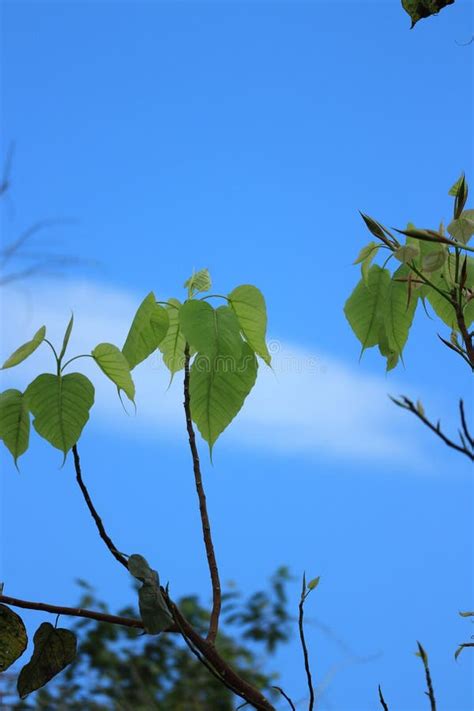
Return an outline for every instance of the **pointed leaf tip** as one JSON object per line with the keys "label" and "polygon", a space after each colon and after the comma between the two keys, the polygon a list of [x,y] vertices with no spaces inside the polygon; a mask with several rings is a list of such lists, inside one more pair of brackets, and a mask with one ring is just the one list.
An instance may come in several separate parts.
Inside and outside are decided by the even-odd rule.
{"label": "pointed leaf tip", "polygon": [[42,326],[35,334],[32,339],[19,347],[3,364],[2,369],[12,368],[22,362],[34,352],[44,340],[46,333],[46,327]]}

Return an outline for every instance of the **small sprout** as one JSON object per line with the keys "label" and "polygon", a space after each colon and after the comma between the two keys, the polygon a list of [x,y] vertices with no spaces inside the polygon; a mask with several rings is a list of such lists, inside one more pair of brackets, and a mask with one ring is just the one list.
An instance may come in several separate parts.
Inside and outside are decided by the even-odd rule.
{"label": "small sprout", "polygon": [[308,590],[312,591],[313,590],[319,585],[320,580],[320,576],[318,576],[309,581],[309,582],[307,585]]}

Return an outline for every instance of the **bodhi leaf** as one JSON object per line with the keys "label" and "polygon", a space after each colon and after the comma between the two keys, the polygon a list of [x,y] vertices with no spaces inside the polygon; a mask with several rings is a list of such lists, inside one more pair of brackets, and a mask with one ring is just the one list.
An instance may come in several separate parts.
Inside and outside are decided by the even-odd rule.
{"label": "bodhi leaf", "polygon": [[361,263],[361,272],[363,280],[367,283],[368,273],[369,268],[379,249],[381,246],[374,242],[370,242],[369,244],[362,248],[357,258],[354,262],[354,264]]}
{"label": "bodhi leaf", "polygon": [[270,365],[271,357],[266,344],[267,315],[265,301],[263,296],[259,289],[251,285],[243,285],[234,289],[228,296],[232,308],[236,315],[242,331],[246,340],[255,353],[261,357],[267,365]]}
{"label": "bodhi leaf", "polygon": [[128,563],[128,567],[131,574],[143,584],[139,590],[139,607],[142,620],[146,631],[150,634],[158,634],[170,626],[173,622],[172,617],[167,607],[160,589],[159,577],[157,571],[150,568],[145,558],[138,554],[132,554],[129,558]]}
{"label": "bodhi leaf", "polygon": [[168,300],[169,305],[166,309],[169,317],[169,327],[165,337],[158,346],[162,353],[164,362],[170,371],[172,375],[180,370],[184,368],[184,352],[186,341],[180,327],[179,313],[181,304],[179,300],[172,298]]}
{"label": "bodhi leaf", "polygon": [[453,185],[450,189],[448,193],[449,196],[457,197],[459,191],[463,183],[465,183],[465,178],[464,174],[461,174],[461,175],[458,179]]}
{"label": "bodhi leaf", "polygon": [[420,249],[418,245],[412,244],[408,244],[397,249],[394,253],[395,258],[403,263],[412,262],[418,258],[420,254]]}
{"label": "bodhi leaf", "polygon": [[[455,311],[452,305],[437,291],[428,285],[425,289],[426,298],[437,315],[452,331],[458,331],[457,319]],[[445,292],[449,292],[454,282],[455,270],[454,266],[455,260],[454,255],[451,255],[445,265],[445,269],[430,276],[430,281],[439,289]],[[474,322],[474,299],[465,302],[463,310],[464,318],[467,328]],[[466,265],[467,269],[466,283],[465,286],[469,289],[474,290],[474,258],[467,257]]]}
{"label": "bodhi leaf", "polygon": [[361,279],[344,305],[344,313],[356,336],[362,344],[361,356],[365,349],[378,344],[380,329],[383,325],[390,278],[390,272],[376,265],[372,265],[368,273],[368,281],[366,285]]}
{"label": "bodhi leaf", "polygon": [[32,339],[21,346],[4,362],[2,369],[6,369],[17,365],[23,361],[35,351],[44,340],[46,333],[46,327],[42,326],[35,334]]}
{"label": "bodhi leaf", "polygon": [[60,362],[65,354],[69,341],[73,326],[74,320],[74,318],[73,313],[67,326],[63,340],[63,343],[61,351],[59,355]]}
{"label": "bodhi leaf", "polygon": [[454,220],[448,225],[447,229],[450,235],[456,240],[464,244],[467,244],[474,233],[474,210],[470,209],[462,212],[459,218]]}
{"label": "bodhi leaf", "polygon": [[443,247],[438,247],[422,257],[421,265],[422,271],[429,274],[433,272],[437,271],[442,268],[448,256],[447,250]]}
{"label": "bodhi leaf", "polygon": [[166,335],[169,325],[168,310],[157,304],[154,293],[150,292],[139,307],[134,318],[126,340],[122,350],[123,354],[127,360],[131,370],[148,357],[156,350]]}
{"label": "bodhi leaf", "polygon": [[198,355],[192,365],[190,376],[190,392],[191,412],[193,420],[196,424],[204,440],[208,442],[211,455],[213,446],[219,436],[239,412],[247,396],[256,382],[258,364],[253,351],[247,343],[243,342],[241,356],[237,359],[233,355],[212,357]]}
{"label": "bodhi leaf", "polygon": [[[395,273],[390,281],[388,286],[383,315],[383,322],[388,344],[389,350],[401,358],[403,349],[406,343],[417,305],[417,298],[413,294],[408,302],[408,285],[406,279],[410,270],[404,264]],[[391,369],[390,367],[393,360],[387,356],[387,370]]]}
{"label": "bodhi leaf", "polygon": [[23,699],[30,693],[40,688],[70,664],[75,658],[77,645],[76,636],[72,631],[62,628],[54,628],[50,623],[46,622],[41,624],[34,636],[34,650],[30,661],[23,667],[18,678],[17,686],[19,695]]}
{"label": "bodhi leaf", "polygon": [[26,648],[28,640],[26,630],[23,622],[19,615],[5,605],[0,604],[0,673],[7,669],[22,655]]}
{"label": "bodhi leaf", "polygon": [[215,356],[220,355],[232,355],[239,359],[243,343],[240,334],[239,323],[232,309],[224,305],[215,309],[208,303],[204,301],[191,301],[184,303],[179,312],[180,326],[186,340],[201,355]]}
{"label": "bodhi leaf", "polygon": [[447,6],[454,3],[454,0],[402,0],[402,6],[410,16],[412,21],[411,27],[412,29],[419,20],[437,14],[442,9]]}
{"label": "bodhi leaf", "polygon": [[100,368],[108,378],[114,382],[120,392],[122,389],[133,403],[135,395],[135,386],[131,376],[129,364],[126,358],[120,350],[115,345],[108,343],[101,343],[95,347],[91,353],[94,359]]}
{"label": "bodhi leaf", "polygon": [[209,291],[212,285],[210,274],[208,269],[203,269],[195,273],[184,283],[184,287],[188,289],[188,298],[192,298],[195,294],[204,292]]}
{"label": "bodhi leaf", "polygon": [[399,356],[396,350],[395,350],[390,346],[385,328],[381,327],[379,334],[379,341],[378,345],[381,355],[386,358],[386,371],[388,372],[396,367],[399,360]]}
{"label": "bodhi leaf", "polygon": [[29,442],[30,424],[29,412],[26,404],[24,395],[18,390],[14,389],[9,389],[0,394],[0,437],[12,455],[16,466],[18,458],[27,450]]}
{"label": "bodhi leaf", "polygon": [[94,387],[88,378],[79,373],[73,373],[63,376],[44,374],[38,376],[28,387],[25,393],[26,402],[35,419],[33,424],[38,434],[64,453],[64,457],[78,440],[89,417],[89,411],[94,402]]}

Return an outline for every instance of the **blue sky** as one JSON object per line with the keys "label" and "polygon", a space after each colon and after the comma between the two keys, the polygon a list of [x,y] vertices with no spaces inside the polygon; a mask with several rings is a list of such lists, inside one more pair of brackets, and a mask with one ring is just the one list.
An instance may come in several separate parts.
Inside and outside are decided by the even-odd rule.
{"label": "blue sky", "polygon": [[[452,652],[472,631],[456,611],[472,608],[472,470],[459,455],[443,447],[387,401],[386,392],[421,398],[428,410],[454,428],[455,398],[472,391],[467,368],[439,343],[437,324],[418,312],[402,367],[385,377],[383,359],[368,351],[359,365],[359,349],[341,310],[360,273],[351,263],[369,237],[358,215],[359,209],[390,225],[435,226],[452,215],[447,190],[463,169],[472,180],[472,47],[459,46],[472,36],[472,4],[461,0],[409,32],[409,19],[396,0],[380,2],[12,2],[2,3],[2,146],[16,142],[11,194],[2,211],[3,240],[10,239],[39,218],[75,218],[76,223],[53,227],[38,238],[38,245],[93,261],[58,279],[40,279],[5,289],[1,295],[4,316],[1,349],[3,357],[44,322],[58,340],[73,308],[78,326],[70,348],[90,349],[100,341],[123,342],[136,306],[152,288],[161,297],[184,295],[181,285],[193,268],[209,267],[218,293],[226,293],[239,283],[255,283],[266,295],[277,377],[265,372],[241,415],[216,445],[213,468],[201,449],[223,580],[234,579],[248,592],[259,588],[280,563],[323,578],[308,607],[308,616],[325,623],[362,658],[378,654],[372,662],[341,667],[321,701],[320,708],[354,711],[376,708],[378,682],[395,709],[413,711],[424,704],[421,664],[414,654],[417,638],[428,649],[439,705],[448,711],[464,711],[474,704],[469,653],[455,665]],[[153,359],[137,370],[138,417],[126,418],[110,386],[94,373],[98,400],[80,444],[85,476],[112,535],[123,550],[145,554],[177,595],[198,591],[206,600],[209,588],[180,409],[179,379],[168,392],[160,363]],[[130,584],[97,537],[75,487],[71,461],[59,470],[61,456],[34,436],[19,476],[2,450],[2,573],[7,595],[74,605],[77,576],[91,581],[115,609],[130,599]],[[271,665],[282,672],[282,685],[297,700],[306,693],[296,637]],[[346,659],[340,649],[314,625],[308,630],[317,681]],[[47,361],[41,353],[2,378],[3,387],[25,386]],[[39,624],[42,615],[25,614],[30,625]]]}

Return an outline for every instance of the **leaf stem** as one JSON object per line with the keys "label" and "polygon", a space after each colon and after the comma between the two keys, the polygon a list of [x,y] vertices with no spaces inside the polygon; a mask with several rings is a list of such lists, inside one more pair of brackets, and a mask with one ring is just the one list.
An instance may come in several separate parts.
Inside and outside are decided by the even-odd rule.
{"label": "leaf stem", "polygon": [[193,462],[193,467],[196,489],[198,497],[203,536],[212,586],[213,601],[209,627],[207,641],[213,644],[217,635],[221,605],[221,586],[215,554],[207,508],[206,496],[203,485],[199,457],[192,420],[189,388],[190,374],[190,345],[186,343],[185,350],[184,385],[184,406],[189,443]]}
{"label": "leaf stem", "polygon": [[55,357],[57,364],[59,364],[59,358],[56,350],[53,345],[48,339],[44,338],[44,342],[50,347]]}
{"label": "leaf stem", "polygon": [[69,359],[61,368],[61,372],[63,372],[66,367],[72,362],[78,359],[83,358],[93,358],[93,356],[89,354],[82,354]]}
{"label": "leaf stem", "polygon": [[225,300],[228,302],[232,301],[226,296],[218,294],[211,294],[202,297],[201,296],[199,300],[204,300],[214,298],[220,298]]}

